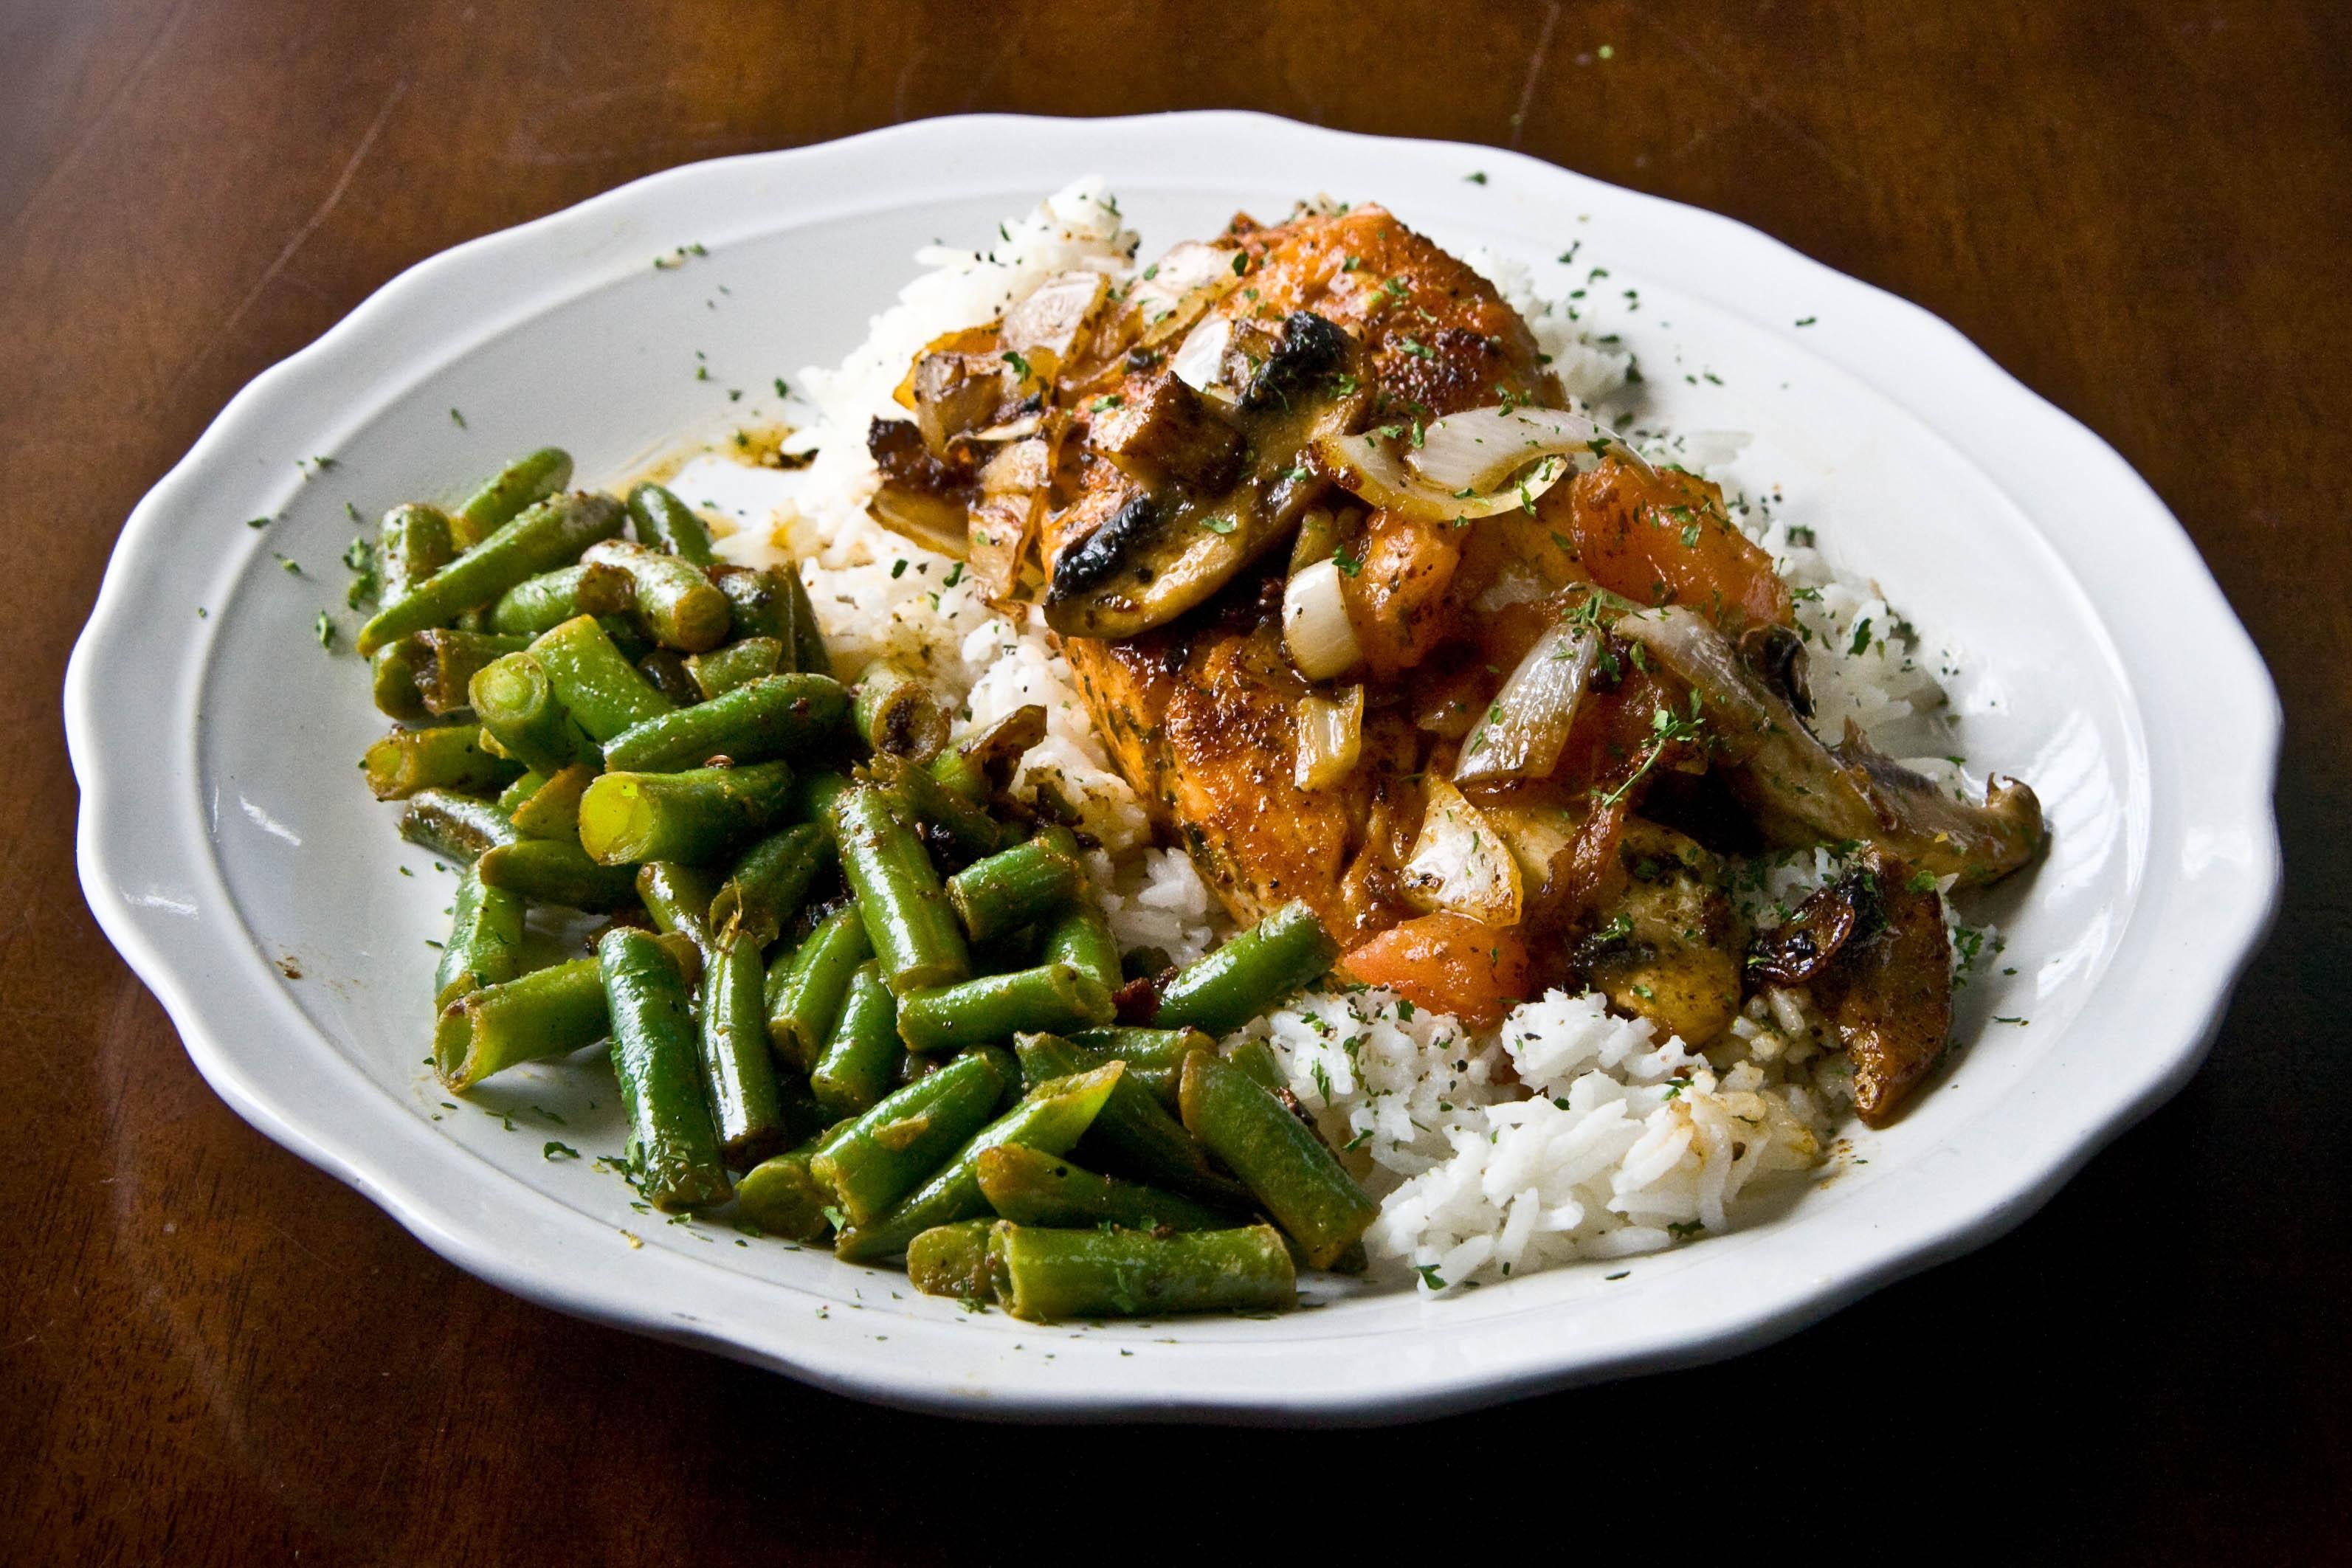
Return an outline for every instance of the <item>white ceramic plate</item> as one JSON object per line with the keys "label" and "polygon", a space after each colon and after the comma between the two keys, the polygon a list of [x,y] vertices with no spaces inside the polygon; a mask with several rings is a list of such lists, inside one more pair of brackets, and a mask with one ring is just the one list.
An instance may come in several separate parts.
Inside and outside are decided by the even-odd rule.
{"label": "white ceramic plate", "polygon": [[[1934,319],[1736,224],[1486,148],[1366,139],[1237,113],[1094,121],[965,118],[673,171],[423,263],[243,392],[129,520],[68,677],[85,891],[107,934],[163,1001],[205,1078],[268,1136],[356,1186],[457,1265],[544,1304],[745,1358],[850,1394],[959,1414],[1322,1421],[1395,1419],[1750,1348],[2020,1221],[2105,1141],[2188,1078],[2273,905],[2279,875],[2271,791],[2281,720],[2267,674],[2180,528],[2116,454]],[[1484,244],[1533,264],[1547,292],[1583,284],[1596,264],[1643,300],[1625,328],[1672,422],[1757,433],[1741,471],[1778,480],[1839,559],[1874,577],[1917,624],[1965,651],[1956,688],[1969,759],[2032,780],[2056,829],[2049,861],[1993,900],[2015,970],[1963,991],[1962,1058],[1904,1118],[1768,1219],[1660,1257],[1549,1272],[1444,1299],[1323,1291],[1321,1307],[1279,1318],[1043,1329],[913,1296],[900,1276],[634,1212],[618,1179],[546,1148],[618,1149],[617,1113],[593,1073],[536,1068],[450,1109],[425,1071],[424,1004],[450,883],[364,794],[352,762],[377,730],[341,601],[351,517],[451,488],[530,445],[562,444],[590,478],[611,475],[675,434],[772,403],[772,378],[840,358],[914,270],[910,253],[930,239],[984,246],[998,221],[1085,172],[1104,173],[1150,247],[1213,230],[1238,207],[1276,217],[1312,193],[1381,202],[1450,246]],[[334,609],[344,652],[322,655],[311,624]]]}

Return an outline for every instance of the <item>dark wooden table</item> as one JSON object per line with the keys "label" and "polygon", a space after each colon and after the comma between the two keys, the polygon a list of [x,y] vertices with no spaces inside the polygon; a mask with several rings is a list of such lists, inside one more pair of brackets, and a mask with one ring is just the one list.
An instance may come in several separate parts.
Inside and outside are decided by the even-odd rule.
{"label": "dark wooden table", "polygon": [[[316,4],[314,0],[32,0],[0,11],[0,575],[23,611],[0,622],[0,1042],[9,1153],[0,1162],[0,1551],[21,1563],[972,1561],[1032,1550],[1109,1560],[1202,1540],[1447,1558],[1500,1543],[1468,1511],[1536,1501],[1571,1552],[1578,1516],[1662,1528],[1685,1550],[1720,1515],[1724,1544],[1860,1546],[1995,1525],[2022,1554],[2209,1562],[2239,1542],[2305,1562],[2346,1554],[2352,1238],[2347,895],[2352,880],[2352,22],[2332,1],[2080,0],[2030,5],[1710,4]],[[267,1143],[201,1083],[156,1005],[99,936],[78,893],[58,703],[63,664],[122,518],[238,387],[428,253],[688,160],[814,141],[912,117],[987,109],[1077,114],[1237,104],[1352,129],[1490,142],[1737,216],[1942,315],[2123,451],[2179,513],[2268,656],[2288,706],[2286,906],[2199,1078],[2011,1237],[1739,1361],[1396,1431],[1337,1435],[982,1429],[880,1411],[522,1304],[446,1267],[357,1195]]]}

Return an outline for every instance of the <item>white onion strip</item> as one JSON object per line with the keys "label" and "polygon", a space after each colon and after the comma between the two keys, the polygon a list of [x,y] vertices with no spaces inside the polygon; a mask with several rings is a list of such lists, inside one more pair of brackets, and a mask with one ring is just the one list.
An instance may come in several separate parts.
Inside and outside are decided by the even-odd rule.
{"label": "white onion strip", "polygon": [[1516,925],[1521,915],[1523,893],[1518,862],[1500,831],[1449,782],[1433,775],[1426,779],[1426,805],[1421,830],[1401,877],[1408,899],[1423,909],[1454,912],[1493,925]]}
{"label": "white onion strip", "polygon": [[1553,626],[1534,644],[1502,685],[1486,715],[1465,744],[1454,772],[1455,782],[1496,779],[1548,777],[1556,767],[1597,662],[1599,638],[1587,627],[1563,623]]}
{"label": "white onion strip", "polygon": [[1415,476],[1450,494],[1465,490],[1482,494],[1495,489],[1514,474],[1539,458],[1559,455],[1580,455],[1596,462],[1601,454],[1622,444],[1611,430],[1583,413],[1567,410],[1497,406],[1465,411],[1443,417],[1424,427],[1422,444],[1404,453],[1403,461]]}
{"label": "white onion strip", "polygon": [[1299,789],[1313,791],[1332,788],[1353,771],[1360,756],[1364,688],[1355,684],[1338,701],[1308,694],[1297,705],[1294,779]]}
{"label": "white onion strip", "polygon": [[1362,659],[1361,650],[1347,610],[1336,561],[1327,559],[1300,569],[1286,584],[1283,604],[1284,645],[1295,668],[1310,682],[1330,679],[1355,667]]}

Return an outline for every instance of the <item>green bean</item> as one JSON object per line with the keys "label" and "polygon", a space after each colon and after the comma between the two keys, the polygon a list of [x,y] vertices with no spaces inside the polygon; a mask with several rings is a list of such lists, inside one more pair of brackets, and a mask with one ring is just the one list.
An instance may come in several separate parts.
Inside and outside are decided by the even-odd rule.
{"label": "green bean", "polygon": [[937,776],[977,802],[985,803],[991,797],[1010,788],[1024,755],[1043,740],[1047,730],[1047,711],[1042,704],[1026,704],[969,736],[950,753],[945,753],[932,764]]}
{"label": "green bean", "polygon": [[867,667],[857,685],[854,717],[856,730],[874,752],[908,758],[917,763],[927,763],[946,746],[953,719],[937,688],[931,683],[896,665],[878,661]]}
{"label": "green bean", "polygon": [[530,653],[514,653],[499,657],[478,672],[468,685],[471,704],[483,727],[507,752],[550,778],[596,751],[559,700],[544,665]]}
{"label": "green bean", "polygon": [[457,552],[452,518],[439,508],[420,503],[407,503],[387,511],[380,521],[374,554],[380,603],[390,604],[450,563]]}
{"label": "green bean", "polygon": [[1278,1092],[1287,1088],[1287,1077],[1265,1040],[1251,1040],[1239,1046],[1225,1059],[1235,1068],[1264,1088]]}
{"label": "green bean", "polygon": [[713,946],[713,931],[706,917],[716,883],[709,871],[667,861],[652,861],[640,865],[635,872],[635,890],[657,930],[686,936],[698,950],[708,954]]}
{"label": "green bean", "polygon": [[784,674],[751,682],[710,701],[657,715],[605,739],[604,752],[608,768],[659,773],[698,766],[721,755],[738,765],[793,754],[837,734],[847,707],[846,692],[825,676]]}
{"label": "green bean", "polygon": [[1008,1040],[1024,1031],[1052,1032],[1106,1024],[1116,1015],[1110,995],[1089,977],[1067,964],[1051,963],[1008,974],[986,975],[955,984],[903,992],[898,1016],[898,1031],[910,1051],[935,1052]]}
{"label": "green bean", "polygon": [[1082,866],[1052,846],[1034,840],[971,864],[946,881],[950,899],[971,940],[983,940],[1027,925],[1057,910],[1080,892],[1087,879]]}
{"label": "green bean", "polygon": [[802,908],[816,878],[835,862],[829,834],[816,823],[800,822],[772,834],[747,850],[709,904],[708,919],[713,931],[739,929],[764,946],[777,938],[786,922]]}
{"label": "green bean", "polygon": [[886,980],[896,993],[951,983],[970,974],[970,961],[962,933],[920,837],[898,814],[889,797],[869,785],[852,785],[833,800],[832,818],[838,853]]}
{"label": "green bean", "polygon": [[831,675],[834,672],[796,564],[760,570],[723,567],[713,572],[714,582],[730,600],[732,615],[731,633],[734,638],[766,637],[777,639],[785,650],[778,669]]}
{"label": "green bean", "polygon": [[606,742],[634,725],[672,711],[673,705],[640,675],[595,619],[579,615],[543,634],[530,645],[530,653],[541,663],[556,696],[583,731],[597,743]]}
{"label": "green bean", "polygon": [[801,1243],[820,1240],[832,1227],[824,1209],[833,1202],[832,1194],[814,1176],[810,1167],[816,1143],[813,1141],[761,1162],[740,1178],[735,1188],[741,1213],[762,1231]]}
{"label": "green bean", "polygon": [[980,1218],[935,1227],[918,1235],[907,1246],[907,1268],[909,1281],[919,1292],[972,1301],[992,1301],[995,1293],[989,1268],[989,1239],[996,1221]]}
{"label": "green bean", "polygon": [[764,1011],[764,974],[759,943],[739,936],[709,948],[702,990],[699,1040],[704,1077],[724,1160],[733,1168],[745,1168],[779,1147],[787,1137],[784,1108],[768,1040]]}
{"label": "green bean", "polygon": [[441,1009],[434,1040],[435,1069],[444,1087],[461,1092],[494,1073],[519,1063],[569,1053],[604,1039],[610,1027],[606,998],[595,959],[583,959],[542,968],[463,996]]}
{"label": "green bean", "polygon": [[985,808],[992,796],[990,782],[984,769],[963,750],[959,748],[940,751],[927,766],[927,770],[940,786],[976,807]]}
{"label": "green bean", "polygon": [[1062,1157],[1013,1145],[983,1150],[975,1166],[981,1191],[997,1215],[1021,1225],[1086,1228],[1106,1224],[1146,1230],[1207,1230],[1234,1225],[1234,1216],[1152,1187],[1092,1173]]}
{"label": "green bean", "polygon": [[1269,1312],[1288,1310],[1296,1301],[1295,1271],[1280,1234],[1268,1225],[1160,1236],[1131,1229],[1058,1230],[1000,1222],[990,1237],[988,1270],[1001,1304],[1015,1318],[1042,1323],[1083,1317],[1151,1316],[1209,1311]]}
{"label": "green bean", "polygon": [[584,764],[576,764],[561,769],[514,808],[510,814],[516,828],[525,836],[578,843],[578,812],[580,800],[595,776],[595,769]]}
{"label": "green bean", "polygon": [[1323,976],[1337,958],[1339,950],[1308,904],[1296,901],[1278,909],[1181,972],[1165,987],[1154,1023],[1161,1028],[1193,1027],[1220,1037],[1237,1030],[1286,997]]}
{"label": "green bean", "polygon": [[[1223,1208],[1248,1208],[1254,1204],[1249,1189],[1214,1167],[1207,1148],[1169,1113],[1140,1079],[1122,1079],[1089,1134],[1087,1159],[1138,1180]],[[1093,1067],[1096,1061],[1057,1036],[1038,1034],[1021,1037],[1014,1045],[1026,1080],[1031,1085]]]}
{"label": "green bean", "polygon": [[1087,1030],[1069,1035],[1070,1043],[1089,1053],[1090,1062],[1116,1059],[1127,1061],[1129,1076],[1146,1084],[1167,1107],[1176,1108],[1183,1060],[1193,1052],[1215,1050],[1215,1040],[1202,1031],[1187,1030],[1172,1030],[1136,1028],[1111,1028]]}
{"label": "green bean", "polygon": [[582,562],[534,575],[513,586],[501,595],[489,613],[492,632],[534,638],[579,615],[605,616],[625,613],[635,604],[635,583],[629,574],[616,566]]}
{"label": "green bean", "polygon": [[435,716],[446,716],[470,706],[469,685],[475,674],[499,657],[521,651],[528,643],[521,638],[436,628],[415,633],[415,642],[421,654],[415,662],[415,677],[423,706]]}
{"label": "green bean", "polygon": [[598,943],[598,962],[611,1019],[613,1060],[644,1197],[665,1213],[706,1207],[727,1199],[730,1188],[700,1073],[688,984],[669,954],[648,932],[615,926]]}
{"label": "green bean", "polygon": [[698,865],[718,859],[733,844],[768,826],[782,810],[790,779],[789,766],[780,760],[737,768],[707,768],[671,773],[606,772],[594,780],[583,796],[580,810],[581,844],[591,858],[606,866],[668,859]]}
{"label": "green bean", "polygon": [[515,841],[520,835],[508,818],[492,804],[474,797],[436,789],[421,790],[410,798],[399,828],[402,837],[458,862],[470,862],[492,848]]}
{"label": "green bean", "polygon": [[583,554],[583,563],[614,566],[628,572],[635,583],[635,616],[656,644],[688,653],[701,653],[727,642],[732,621],[730,601],[697,564],[619,538],[607,538],[593,545]]}
{"label": "green bean", "polygon": [[523,768],[482,748],[479,727],[464,725],[393,731],[370,747],[362,760],[369,788],[378,800],[405,799],[425,789],[445,789],[468,793],[494,793]]}
{"label": "green bean", "polygon": [[520,971],[520,956],[525,916],[525,900],[508,890],[486,887],[469,865],[459,875],[452,914],[451,932],[443,947],[436,977],[436,1008],[444,1008],[462,995],[515,979]]}
{"label": "green bean", "polygon": [[510,820],[514,810],[548,783],[548,777],[536,770],[528,769],[508,784],[497,799],[497,810]]}
{"label": "green bean", "polygon": [[1041,925],[1040,961],[1066,963],[1090,977],[1106,990],[1115,994],[1124,983],[1118,944],[1106,915],[1089,889],[1082,890]]}
{"label": "green bean", "polygon": [[1312,1267],[1327,1267],[1366,1231],[1380,1210],[1321,1140],[1271,1092],[1215,1055],[1198,1053],[1185,1060],[1180,1097],[1184,1125],[1240,1177],[1273,1218],[1300,1243]]}
{"label": "green bean", "polygon": [[469,547],[486,538],[533,504],[560,491],[572,476],[573,460],[559,448],[541,448],[519,458],[485,482],[451,517],[453,537],[459,547]]}
{"label": "green bean", "polygon": [[796,562],[773,572],[781,587],[785,641],[792,666],[800,673],[832,676],[835,673],[814,612]]}
{"label": "green bean", "polygon": [[705,698],[687,666],[685,658],[674,650],[657,647],[637,659],[635,664],[639,674],[665,697],[679,707],[688,707],[701,703]]}
{"label": "green bean", "polygon": [[708,529],[698,516],[669,489],[648,481],[636,486],[627,497],[626,507],[639,542],[675,556],[699,568],[716,564]]}
{"label": "green bean", "polygon": [[797,775],[787,805],[786,817],[794,822],[814,822],[824,830],[828,844],[834,840],[833,803],[853,782],[847,775],[829,768],[815,768]]}
{"label": "green bean", "polygon": [[590,544],[619,531],[622,508],[608,497],[575,493],[536,503],[396,601],[385,604],[360,631],[356,647],[365,656],[395,638],[454,622],[462,612],[493,601],[523,579],[572,561]]}
{"label": "green bean", "polygon": [[775,638],[753,637],[740,640],[711,652],[690,656],[685,664],[704,700],[714,699],[750,682],[779,673],[784,645]]}
{"label": "green bean", "polygon": [[423,721],[431,716],[418,683],[420,668],[426,659],[424,646],[415,636],[395,639],[377,650],[371,659],[372,696],[378,710],[389,717],[406,722]]}
{"label": "green bean", "polygon": [[[985,1215],[989,1206],[979,1186],[976,1167],[979,1155],[985,1149],[1013,1143],[1056,1155],[1066,1151],[1086,1133],[1123,1073],[1123,1065],[1114,1063],[1099,1069],[1041,1084],[1007,1113],[973,1134],[940,1170],[884,1214],[870,1221],[852,1220],[836,1239],[835,1256],[846,1261],[866,1261],[901,1254],[916,1235],[933,1227]],[[913,1087],[935,1082],[943,1072]]]}
{"label": "green bean", "polygon": [[834,913],[817,925],[787,964],[777,967],[768,1002],[768,1024],[772,1046],[782,1060],[806,1072],[814,1067],[828,1041],[857,968],[873,955],[860,913],[853,904]]}
{"label": "green bean", "polygon": [[856,969],[824,1050],[809,1074],[810,1087],[820,1107],[830,1115],[844,1118],[861,1114],[881,1101],[889,1091],[903,1051],[897,1030],[897,1002],[881,981],[877,967],[870,959]]}
{"label": "green bean", "polygon": [[626,908],[636,902],[634,873],[625,866],[603,866],[589,859],[580,846],[564,841],[527,839],[487,850],[475,865],[486,884],[509,889],[533,902],[590,911],[608,911]]}
{"label": "green bean", "polygon": [[904,802],[912,821],[941,831],[956,855],[968,862],[993,855],[1007,847],[1013,831],[933,776],[929,769],[893,757],[877,757],[866,768],[869,779]]}
{"label": "green bean", "polygon": [[935,1172],[962,1145],[992,1122],[1003,1092],[1018,1077],[1003,1052],[985,1050],[963,1054],[942,1070],[895,1092],[858,1117],[825,1135],[814,1157],[812,1170],[832,1193],[845,1219],[854,1226],[872,1222]]}

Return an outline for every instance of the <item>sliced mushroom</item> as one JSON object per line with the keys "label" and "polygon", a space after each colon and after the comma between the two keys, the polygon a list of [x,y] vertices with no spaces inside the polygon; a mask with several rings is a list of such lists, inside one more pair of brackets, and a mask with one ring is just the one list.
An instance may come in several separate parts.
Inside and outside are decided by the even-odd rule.
{"label": "sliced mushroom", "polygon": [[1867,1126],[1882,1127],[1943,1053],[1950,1032],[1952,1014],[1949,945],[1939,894],[1902,858],[1873,849],[1858,868],[1868,881],[1877,919],[1870,928],[1841,944],[1832,961],[1814,975],[1810,987],[1814,1002],[1825,1012],[1847,1049],[1853,1070],[1856,1112]]}
{"label": "sliced mushroom", "polygon": [[1759,985],[1791,987],[1808,985],[1833,961],[1850,940],[1873,931],[1881,919],[1875,876],[1858,867],[1814,893],[1781,925],[1756,934],[1747,959],[1749,980]]}
{"label": "sliced mushroom", "polygon": [[869,426],[867,445],[882,479],[868,512],[887,528],[923,547],[960,559],[967,552],[968,510],[977,493],[978,477],[961,446],[944,460],[931,454],[913,422],[877,418]]}
{"label": "sliced mushroom", "polygon": [[1641,818],[1626,819],[1619,852],[1626,874],[1622,893],[1600,910],[1601,924],[1580,952],[1591,984],[1622,1010],[1649,1019],[1695,1049],[1705,1047],[1724,1032],[1739,1009],[1745,931],[1737,911],[1724,890],[1721,865],[1715,856],[1686,836]]}
{"label": "sliced mushroom", "polygon": [[1118,404],[1096,417],[1092,435],[1094,444],[1125,472],[1148,487],[1171,484],[1197,491],[1223,493],[1236,477],[1242,456],[1243,434],[1187,383],[1168,372],[1129,385]]}
{"label": "sliced mushroom", "polygon": [[1996,779],[1981,806],[1948,799],[1935,784],[1870,748],[1851,723],[1843,747],[1833,751],[1814,737],[1789,703],[1748,668],[1726,635],[1705,618],[1683,606],[1670,606],[1618,617],[1615,633],[1638,642],[1667,670],[1691,685],[1702,701],[1711,749],[1733,786],[1774,842],[1791,846],[1852,841],[1876,844],[1940,876],[1956,873],[1973,885],[1997,880],[2030,862],[2047,840],[2038,800],[2023,782]]}

